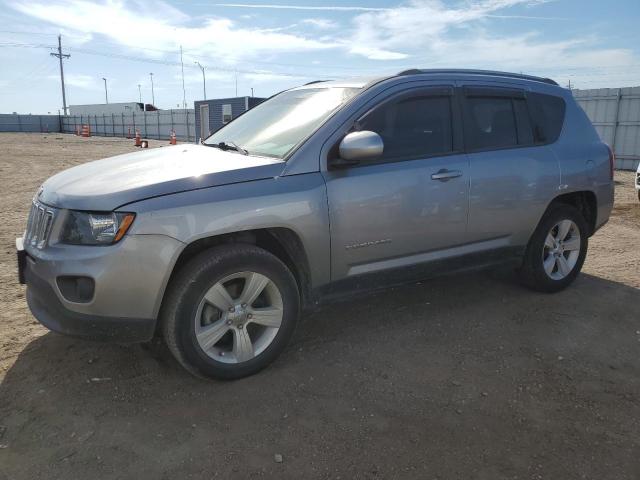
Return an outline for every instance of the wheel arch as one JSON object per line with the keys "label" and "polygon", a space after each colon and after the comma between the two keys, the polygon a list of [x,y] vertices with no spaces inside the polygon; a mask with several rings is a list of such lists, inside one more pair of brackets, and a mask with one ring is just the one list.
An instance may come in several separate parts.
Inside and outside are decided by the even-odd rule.
{"label": "wheel arch", "polygon": [[174,277],[187,262],[195,256],[204,251],[213,247],[229,244],[245,244],[254,245],[268,251],[282,261],[290,270],[296,279],[300,292],[302,305],[304,305],[311,301],[311,278],[310,267],[304,246],[298,234],[289,228],[281,227],[275,227],[234,232],[200,238],[186,245],[177,258],[174,264],[170,275],[162,295],[162,303]]}
{"label": "wheel arch", "polygon": [[549,209],[556,205],[561,204],[571,205],[579,210],[582,214],[589,227],[588,237],[595,233],[598,210],[598,206],[596,194],[592,191],[588,190],[583,190],[566,193],[556,196],[549,204],[541,218],[542,219]]}

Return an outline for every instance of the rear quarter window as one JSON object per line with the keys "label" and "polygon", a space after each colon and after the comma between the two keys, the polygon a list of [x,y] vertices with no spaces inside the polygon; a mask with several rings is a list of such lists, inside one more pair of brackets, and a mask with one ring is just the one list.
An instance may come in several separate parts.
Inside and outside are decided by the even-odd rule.
{"label": "rear quarter window", "polygon": [[537,141],[546,144],[556,142],[560,135],[564,123],[566,107],[564,99],[556,96],[538,93],[531,93],[529,97],[529,102],[531,106],[531,114]]}

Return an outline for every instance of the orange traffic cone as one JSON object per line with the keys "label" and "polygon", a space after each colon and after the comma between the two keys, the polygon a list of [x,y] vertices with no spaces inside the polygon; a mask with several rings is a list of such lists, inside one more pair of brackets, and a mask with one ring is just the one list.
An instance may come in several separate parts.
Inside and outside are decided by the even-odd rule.
{"label": "orange traffic cone", "polygon": [[128,132],[126,138],[128,139],[132,139],[131,131],[131,127],[128,127]]}
{"label": "orange traffic cone", "polygon": [[170,136],[170,145],[175,145],[177,144],[177,140],[175,130],[172,130]]}
{"label": "orange traffic cone", "polygon": [[90,126],[88,125],[83,125],[82,130],[82,137],[83,137],[87,138],[91,136],[90,133]]}
{"label": "orange traffic cone", "polygon": [[136,130],[134,146],[139,147],[143,146],[142,145],[141,139],[140,132],[139,130]]}
{"label": "orange traffic cone", "polygon": [[76,126],[76,130],[75,134],[76,136],[80,136],[81,132],[80,131],[80,126]]}

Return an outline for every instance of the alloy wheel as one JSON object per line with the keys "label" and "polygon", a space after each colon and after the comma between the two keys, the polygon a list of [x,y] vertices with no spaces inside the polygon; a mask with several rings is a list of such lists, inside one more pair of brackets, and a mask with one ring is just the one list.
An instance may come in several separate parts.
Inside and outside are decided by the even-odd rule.
{"label": "alloy wheel", "polygon": [[580,254],[581,242],[580,231],[575,223],[565,218],[553,226],[546,236],[542,255],[543,267],[547,275],[554,280],[561,280],[568,276],[573,270],[578,260]]}
{"label": "alloy wheel", "polygon": [[194,321],[196,340],[203,352],[216,361],[235,364],[248,361],[262,353],[273,341],[281,326],[283,318],[283,305],[282,296],[276,284],[266,276],[256,272],[245,271],[232,274],[224,277],[207,290],[199,304]]}

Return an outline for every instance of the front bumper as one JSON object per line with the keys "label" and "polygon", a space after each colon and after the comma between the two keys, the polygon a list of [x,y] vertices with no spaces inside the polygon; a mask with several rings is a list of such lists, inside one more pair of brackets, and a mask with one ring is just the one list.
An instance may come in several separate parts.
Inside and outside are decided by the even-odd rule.
{"label": "front bumper", "polygon": [[27,257],[25,264],[24,275],[27,285],[27,303],[34,317],[43,325],[54,332],[90,340],[108,341],[122,343],[137,343],[150,340],[153,336],[155,330],[156,320],[152,318],[147,319],[110,317],[78,313],[68,309],[61,303],[53,289],[45,280],[37,276],[29,265],[34,261]]}
{"label": "front bumper", "polygon": [[[64,245],[53,245],[41,250],[28,248],[21,255],[18,243],[19,273],[23,276],[27,287],[27,303],[35,318],[49,329],[63,334],[90,339],[126,343],[142,342],[151,339],[155,330],[157,317],[164,290],[173,266],[182,246],[181,242],[163,235],[130,235],[117,244],[109,247],[95,247]],[[82,276],[91,278],[95,284],[92,298],[85,302],[74,302],[64,295],[57,280],[67,276]]]}

